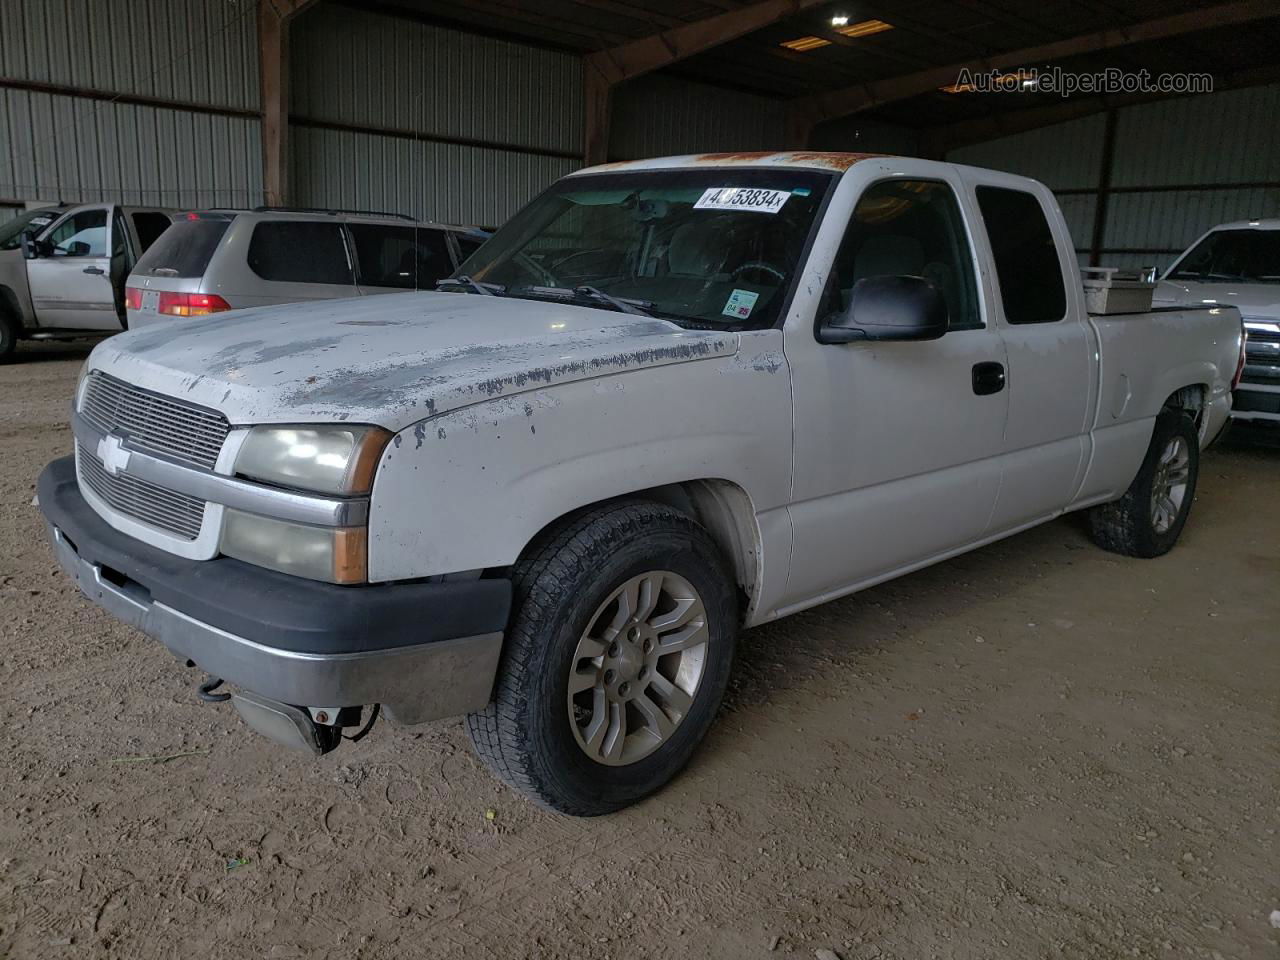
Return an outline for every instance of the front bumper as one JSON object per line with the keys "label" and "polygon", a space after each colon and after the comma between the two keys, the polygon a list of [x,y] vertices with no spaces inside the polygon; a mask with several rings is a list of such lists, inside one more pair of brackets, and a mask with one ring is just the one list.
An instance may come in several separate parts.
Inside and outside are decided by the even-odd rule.
{"label": "front bumper", "polygon": [[1232,415],[1235,419],[1261,421],[1280,422],[1280,383],[1265,383],[1251,382],[1247,379],[1240,383],[1235,392]]}
{"label": "front bumper", "polygon": [[73,457],[51,462],[38,479],[38,495],[59,563],[89,598],[121,620],[163,643],[173,654],[238,687],[288,705],[339,707],[380,703],[400,723],[417,723],[481,709],[490,697],[511,600],[509,580],[337,586],[280,574],[224,557],[202,561],[180,558],[115,531],[90,508],[78,490]]}

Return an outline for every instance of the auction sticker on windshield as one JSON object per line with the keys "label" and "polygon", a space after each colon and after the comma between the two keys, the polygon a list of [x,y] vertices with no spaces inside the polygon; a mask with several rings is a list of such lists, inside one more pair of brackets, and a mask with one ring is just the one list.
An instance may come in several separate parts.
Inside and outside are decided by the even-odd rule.
{"label": "auction sticker on windshield", "polygon": [[701,197],[694,205],[694,209],[719,209],[761,212],[776,214],[783,206],[790,195],[790,191],[739,187],[714,187],[706,190]]}

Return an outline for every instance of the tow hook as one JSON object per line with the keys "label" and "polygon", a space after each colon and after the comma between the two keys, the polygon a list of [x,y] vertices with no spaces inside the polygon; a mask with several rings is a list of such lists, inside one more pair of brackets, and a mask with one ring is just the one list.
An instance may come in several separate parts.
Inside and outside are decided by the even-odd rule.
{"label": "tow hook", "polygon": [[224,681],[220,678],[207,676],[205,682],[199,685],[197,693],[198,697],[207,702],[224,702],[231,699],[232,695],[228,693],[214,693],[213,691],[222,685]]}

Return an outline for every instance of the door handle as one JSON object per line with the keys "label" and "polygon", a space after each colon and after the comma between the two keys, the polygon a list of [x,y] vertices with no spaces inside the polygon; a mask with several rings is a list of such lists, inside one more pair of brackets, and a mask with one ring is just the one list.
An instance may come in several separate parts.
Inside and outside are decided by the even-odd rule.
{"label": "door handle", "polygon": [[981,396],[997,393],[1004,389],[1006,381],[1005,367],[999,362],[981,362],[974,365],[972,369],[972,387],[974,394]]}
{"label": "door handle", "polygon": [[96,266],[88,266],[83,269],[83,273],[94,275],[105,275],[105,270]]}

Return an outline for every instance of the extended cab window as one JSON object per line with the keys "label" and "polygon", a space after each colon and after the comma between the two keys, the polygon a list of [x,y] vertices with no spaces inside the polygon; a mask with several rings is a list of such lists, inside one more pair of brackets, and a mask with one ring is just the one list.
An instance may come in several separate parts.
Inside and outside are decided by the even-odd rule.
{"label": "extended cab window", "polygon": [[994,259],[1005,318],[1011,324],[1055,322],[1064,318],[1066,310],[1066,291],[1057,248],[1045,214],[1038,199],[1025,191],[979,185],[975,191]]}
{"label": "extended cab window", "polygon": [[894,179],[873,184],[863,193],[856,206],[833,265],[833,271],[824,294],[823,315],[848,310],[854,285],[860,280],[878,276],[916,276],[927,280],[941,292],[948,306],[949,330],[979,329],[983,326],[979,311],[971,250],[964,228],[963,217],[953,191],[944,182]]}
{"label": "extended cab window", "polygon": [[431,228],[352,223],[347,225],[353,239],[360,280],[363,285],[409,289],[434,289],[436,282],[452,273],[454,268],[449,252],[444,231]]}
{"label": "extended cab window", "polygon": [[352,285],[354,281],[347,255],[341,224],[334,222],[291,221],[264,221],[255,225],[248,252],[248,266],[261,278],[268,281],[344,285]]}

